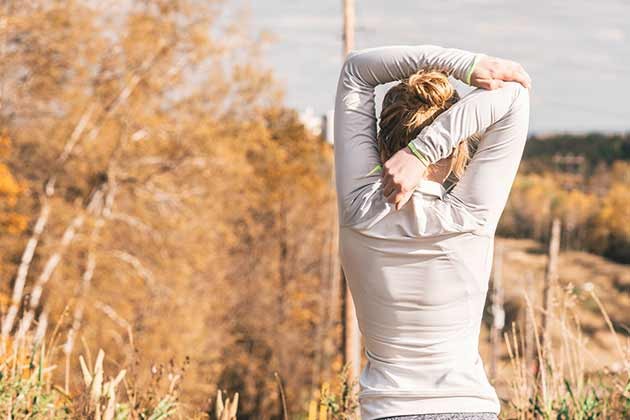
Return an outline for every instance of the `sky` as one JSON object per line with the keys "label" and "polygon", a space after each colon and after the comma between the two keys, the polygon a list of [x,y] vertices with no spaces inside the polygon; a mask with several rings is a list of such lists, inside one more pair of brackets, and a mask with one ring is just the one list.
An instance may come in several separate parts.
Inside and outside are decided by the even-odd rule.
{"label": "sky", "polygon": [[[519,61],[532,77],[530,133],[603,131],[608,132],[630,132],[630,0],[506,0],[433,0],[356,0],[356,49],[388,45],[414,45],[429,44],[458,48]],[[247,7],[255,30],[264,30],[273,34],[275,41],[264,50],[265,60],[285,89],[287,105],[301,111],[311,108],[319,115],[333,109],[336,84],[342,62],[341,26],[342,22],[342,0],[234,0],[231,7]]]}

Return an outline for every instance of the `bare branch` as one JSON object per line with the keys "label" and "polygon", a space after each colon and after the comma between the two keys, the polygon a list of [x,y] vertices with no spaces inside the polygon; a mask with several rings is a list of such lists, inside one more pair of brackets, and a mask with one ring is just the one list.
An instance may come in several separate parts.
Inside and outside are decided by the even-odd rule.
{"label": "bare branch", "polygon": [[20,265],[17,272],[17,276],[14,285],[11,303],[6,316],[3,321],[2,326],[2,337],[6,338],[12,329],[18,312],[20,303],[22,300],[24,288],[28,272],[30,268],[35,251],[39,242],[40,237],[47,223],[50,212],[50,206],[47,199],[45,199],[31,236],[22,255]]}

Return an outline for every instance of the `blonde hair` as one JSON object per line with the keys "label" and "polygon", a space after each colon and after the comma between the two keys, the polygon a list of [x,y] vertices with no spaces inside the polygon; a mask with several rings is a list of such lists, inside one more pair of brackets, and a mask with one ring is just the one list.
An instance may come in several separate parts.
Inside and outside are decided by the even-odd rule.
{"label": "blonde hair", "polygon": [[[437,117],[460,99],[458,93],[448,80],[447,75],[443,72],[431,70],[420,70],[391,88],[384,97],[379,126],[380,130],[377,137],[377,141],[380,159],[384,163],[397,152],[408,145],[421,131],[425,127],[432,123]],[[453,152],[452,172],[460,178],[470,157],[468,139],[461,140]]]}

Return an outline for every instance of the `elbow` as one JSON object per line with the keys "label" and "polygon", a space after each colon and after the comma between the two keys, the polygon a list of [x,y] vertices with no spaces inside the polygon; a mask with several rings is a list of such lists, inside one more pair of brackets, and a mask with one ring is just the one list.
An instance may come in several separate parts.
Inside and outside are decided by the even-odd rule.
{"label": "elbow", "polygon": [[509,91],[513,96],[515,100],[519,97],[523,96],[522,97],[528,100],[529,96],[529,89],[525,88],[521,83],[513,81],[504,82],[503,88]]}
{"label": "elbow", "polygon": [[352,79],[356,73],[357,62],[356,64],[358,52],[357,50],[352,50],[347,54],[342,66],[342,76],[346,79]]}
{"label": "elbow", "polygon": [[518,113],[522,115],[527,117],[529,116],[530,98],[530,93],[529,89],[517,82],[506,82],[504,86],[505,89],[509,90],[512,98],[512,102],[511,109],[513,113]]}
{"label": "elbow", "polygon": [[511,82],[506,82],[506,86],[510,89],[513,96],[514,102],[518,101],[525,102],[529,103],[530,98],[530,94],[529,89],[525,87],[519,82],[509,81]]}
{"label": "elbow", "polygon": [[354,66],[356,59],[360,52],[360,50],[351,50],[346,56],[344,62],[344,67]]}
{"label": "elbow", "polygon": [[362,88],[366,88],[373,87],[371,83],[367,79],[366,81],[365,70],[368,68],[369,64],[366,60],[364,53],[363,55],[364,50],[352,50],[347,55],[342,66],[341,75],[344,80],[355,86],[358,86]]}

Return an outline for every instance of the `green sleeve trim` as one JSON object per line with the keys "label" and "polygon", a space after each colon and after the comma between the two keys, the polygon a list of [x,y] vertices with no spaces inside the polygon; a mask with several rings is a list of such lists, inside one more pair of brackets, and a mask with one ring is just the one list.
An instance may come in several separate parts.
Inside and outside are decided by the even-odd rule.
{"label": "green sleeve trim", "polygon": [[480,58],[480,54],[476,54],[471,64],[466,73],[465,83],[469,85],[470,85],[472,73],[474,70],[474,68],[478,62]]}
{"label": "green sleeve trim", "polygon": [[408,143],[408,147],[417,158],[427,167],[431,165],[431,163],[428,157],[418,150],[413,143],[413,142]]}
{"label": "green sleeve trim", "polygon": [[372,175],[379,170],[383,169],[381,168],[383,167],[379,164],[375,166],[366,176],[368,176]]}
{"label": "green sleeve trim", "polygon": [[[429,159],[421,152],[410,142],[408,145],[408,147],[412,152],[424,165],[428,167],[431,163]],[[381,164],[377,164],[366,176],[370,176],[383,169]]]}

